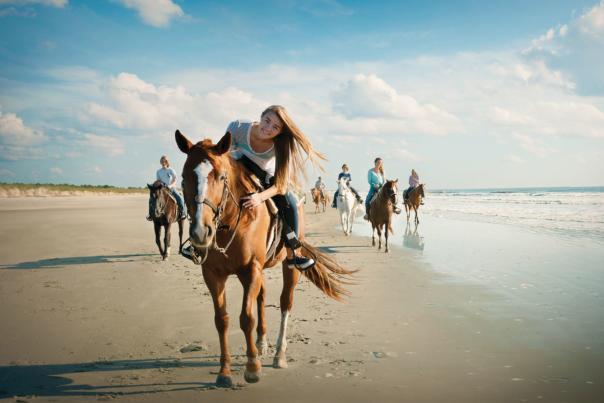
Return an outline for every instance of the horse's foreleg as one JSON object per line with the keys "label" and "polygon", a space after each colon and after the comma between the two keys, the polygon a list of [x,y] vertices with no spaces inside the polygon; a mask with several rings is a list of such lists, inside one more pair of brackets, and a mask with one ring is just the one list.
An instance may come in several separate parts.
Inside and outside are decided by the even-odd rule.
{"label": "horse's foreleg", "polygon": [[230,366],[231,362],[231,358],[228,349],[228,335],[229,317],[226,308],[226,298],[225,287],[226,277],[220,277],[211,272],[211,269],[206,270],[205,267],[202,271],[205,282],[212,296],[214,307],[215,315],[214,319],[216,328],[218,332],[221,351],[220,363],[221,367],[218,375],[216,381],[217,386],[222,387],[231,387],[232,383]]}
{"label": "horse's foreleg", "polygon": [[388,241],[390,225],[391,225],[390,220],[388,220],[385,225],[384,233],[385,239],[385,253],[387,253],[389,252],[388,247]]}
{"label": "horse's foreleg", "polygon": [[182,239],[183,233],[183,224],[184,220],[180,220],[178,221],[179,231],[179,246],[178,248],[179,254],[182,247],[182,243],[183,243]]}
{"label": "horse's foreleg", "polygon": [[165,227],[164,242],[165,248],[164,259],[166,259],[170,254],[171,229],[171,223],[168,223]]}
{"label": "horse's foreleg", "polygon": [[256,263],[246,272],[238,276],[244,288],[244,292],[241,312],[240,317],[240,326],[245,336],[247,348],[246,353],[248,358],[244,375],[245,380],[250,383],[258,382],[260,378],[261,368],[261,362],[257,359],[258,351],[254,342],[253,331],[255,323],[253,312],[253,308],[262,286],[262,275],[261,270]]}
{"label": "horse's foreleg", "polygon": [[382,241],[381,236],[382,236],[381,229],[381,225],[377,225],[376,228],[378,236],[378,250],[381,250],[382,245]]}
{"label": "horse's foreleg", "polygon": [[160,236],[161,226],[158,222],[154,221],[154,226],[155,238],[156,244],[159,250],[160,255],[163,257],[164,253],[161,245]]}
{"label": "horse's foreleg", "polygon": [[273,368],[287,368],[286,350],[287,348],[287,324],[293,304],[293,299],[295,287],[299,279],[300,275],[300,271],[291,269],[283,261],[282,265],[283,279],[283,289],[280,297],[281,319],[278,340],[277,338],[276,352],[273,363]]}
{"label": "horse's foreleg", "polygon": [[372,222],[372,246],[375,246],[375,233],[376,229],[375,224],[374,226]]}
{"label": "horse's foreleg", "polygon": [[406,204],[408,203],[405,203],[405,207],[407,219],[407,223],[409,223],[410,215],[410,207]]}
{"label": "horse's foreleg", "polygon": [[265,307],[265,291],[264,279],[263,277],[259,293],[257,299],[257,311],[258,315],[257,334],[256,346],[258,350],[259,355],[266,355],[268,352],[268,342],[266,336],[266,330]]}
{"label": "horse's foreleg", "polygon": [[417,211],[418,207],[416,206],[414,206],[415,217],[415,221],[416,225],[419,224],[418,214]]}

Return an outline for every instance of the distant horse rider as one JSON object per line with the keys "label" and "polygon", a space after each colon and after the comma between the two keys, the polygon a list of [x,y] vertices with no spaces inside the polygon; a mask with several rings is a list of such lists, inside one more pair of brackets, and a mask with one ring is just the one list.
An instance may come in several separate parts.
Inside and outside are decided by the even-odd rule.
{"label": "distant horse rider", "polygon": [[[365,220],[369,220],[369,216],[370,204],[374,196],[381,188],[385,182],[385,177],[383,165],[383,160],[379,157],[374,160],[374,167],[368,171],[368,175],[369,191],[365,201],[365,205],[366,213],[364,217]],[[401,210],[398,206],[394,206],[393,212],[400,215]]]}
{"label": "distant horse rider", "polygon": [[320,192],[321,198],[324,198],[325,196],[324,192],[325,188],[325,185],[320,176],[319,176],[317,181],[315,183],[315,189],[316,189]]}
{"label": "distant horse rider", "polygon": [[[340,179],[344,178],[346,179],[346,183],[350,190],[352,191],[356,198],[359,204],[362,204],[362,200],[358,192],[354,188],[350,186],[351,176],[347,164],[343,164],[342,167],[342,171],[339,175],[338,177],[338,181],[340,181]],[[332,207],[335,208],[337,207],[337,203],[336,205],[339,190],[338,188],[334,194],[333,198]]]}
{"label": "distant horse rider", "polygon": [[[177,189],[176,187],[177,175],[174,169],[170,167],[169,159],[164,154],[160,159],[161,168],[156,171],[156,179],[164,184],[170,191],[177,202],[180,214],[179,219],[185,219],[187,215],[183,197]],[[152,201],[150,197],[149,202],[149,215],[147,216],[147,220],[151,221],[153,213],[152,208]]]}
{"label": "distant horse rider", "polygon": [[[411,191],[420,185],[419,177],[417,173],[414,169],[412,169],[411,174],[409,178],[409,188],[404,191],[403,196],[404,200],[408,199],[408,197]],[[424,205],[423,199],[422,197],[420,204]]]}

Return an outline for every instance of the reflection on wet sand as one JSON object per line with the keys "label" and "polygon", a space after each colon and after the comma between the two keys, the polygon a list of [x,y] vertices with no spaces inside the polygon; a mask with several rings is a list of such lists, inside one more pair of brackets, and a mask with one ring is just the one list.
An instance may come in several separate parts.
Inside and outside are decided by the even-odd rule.
{"label": "reflection on wet sand", "polygon": [[424,250],[424,239],[418,232],[418,224],[415,224],[412,232],[411,227],[408,222],[406,228],[403,238],[403,246],[409,248],[422,251]]}

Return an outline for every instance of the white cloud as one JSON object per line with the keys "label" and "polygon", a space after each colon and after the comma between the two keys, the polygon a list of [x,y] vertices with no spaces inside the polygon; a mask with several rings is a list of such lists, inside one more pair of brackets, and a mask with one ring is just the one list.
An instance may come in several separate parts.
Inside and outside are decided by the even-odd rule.
{"label": "white cloud", "polygon": [[18,146],[26,146],[38,144],[46,140],[46,136],[43,132],[33,129],[25,125],[22,119],[13,113],[3,113],[0,109],[0,143],[7,145]]}
{"label": "white cloud", "polygon": [[408,133],[445,134],[461,129],[460,120],[453,115],[429,103],[421,104],[413,97],[405,94],[400,94],[391,86],[382,79],[373,74],[368,75],[357,74],[333,95],[333,107],[335,111],[343,114],[346,118],[354,120],[359,118],[364,119],[394,120],[398,121],[392,126],[398,126],[399,131]]}
{"label": "white cloud", "polygon": [[523,54],[527,60],[541,62],[551,71],[557,71],[562,76],[567,77],[575,83],[577,89],[580,93],[589,95],[604,94],[604,69],[597,67],[604,65],[604,0],[603,0],[580,16],[566,24],[551,29],[533,41]]}
{"label": "white cloud", "polygon": [[136,10],[143,21],[149,25],[159,28],[167,27],[173,18],[183,17],[185,14],[179,5],[175,4],[172,0],[119,0],[125,7]]}
{"label": "white cloud", "polygon": [[518,141],[522,149],[531,154],[539,158],[543,158],[556,151],[555,150],[542,144],[540,140],[530,136],[523,134],[515,133],[513,137]]}
{"label": "white cloud", "polygon": [[52,167],[51,169],[50,167],[50,172],[56,175],[61,175],[63,174],[63,170],[61,168],[57,167]]}
{"label": "white cloud", "polygon": [[159,86],[149,83],[130,73],[121,73],[107,81],[104,105],[94,102],[88,105],[87,112],[89,116],[100,122],[123,129],[141,131],[172,132],[177,128],[188,131],[194,131],[198,135],[213,137],[222,135],[229,121],[237,117],[255,117],[269,104],[257,100],[251,94],[234,87],[227,87],[219,91],[213,91],[202,94],[191,94],[182,86]]}
{"label": "white cloud", "polygon": [[118,139],[114,137],[97,135],[95,134],[89,133],[84,135],[83,145],[91,147],[98,149],[103,153],[105,153],[110,156],[115,156],[123,154],[125,150],[123,143]]}
{"label": "white cloud", "polygon": [[12,5],[19,6],[37,4],[54,7],[63,8],[68,4],[68,0],[0,0],[0,5]]}

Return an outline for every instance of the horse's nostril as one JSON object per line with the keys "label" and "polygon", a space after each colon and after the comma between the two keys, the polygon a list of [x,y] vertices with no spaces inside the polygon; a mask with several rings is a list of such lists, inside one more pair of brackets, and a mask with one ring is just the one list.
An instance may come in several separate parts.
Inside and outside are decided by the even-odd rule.
{"label": "horse's nostril", "polygon": [[213,231],[211,227],[207,226],[205,227],[206,229],[206,237],[211,238],[213,234]]}

